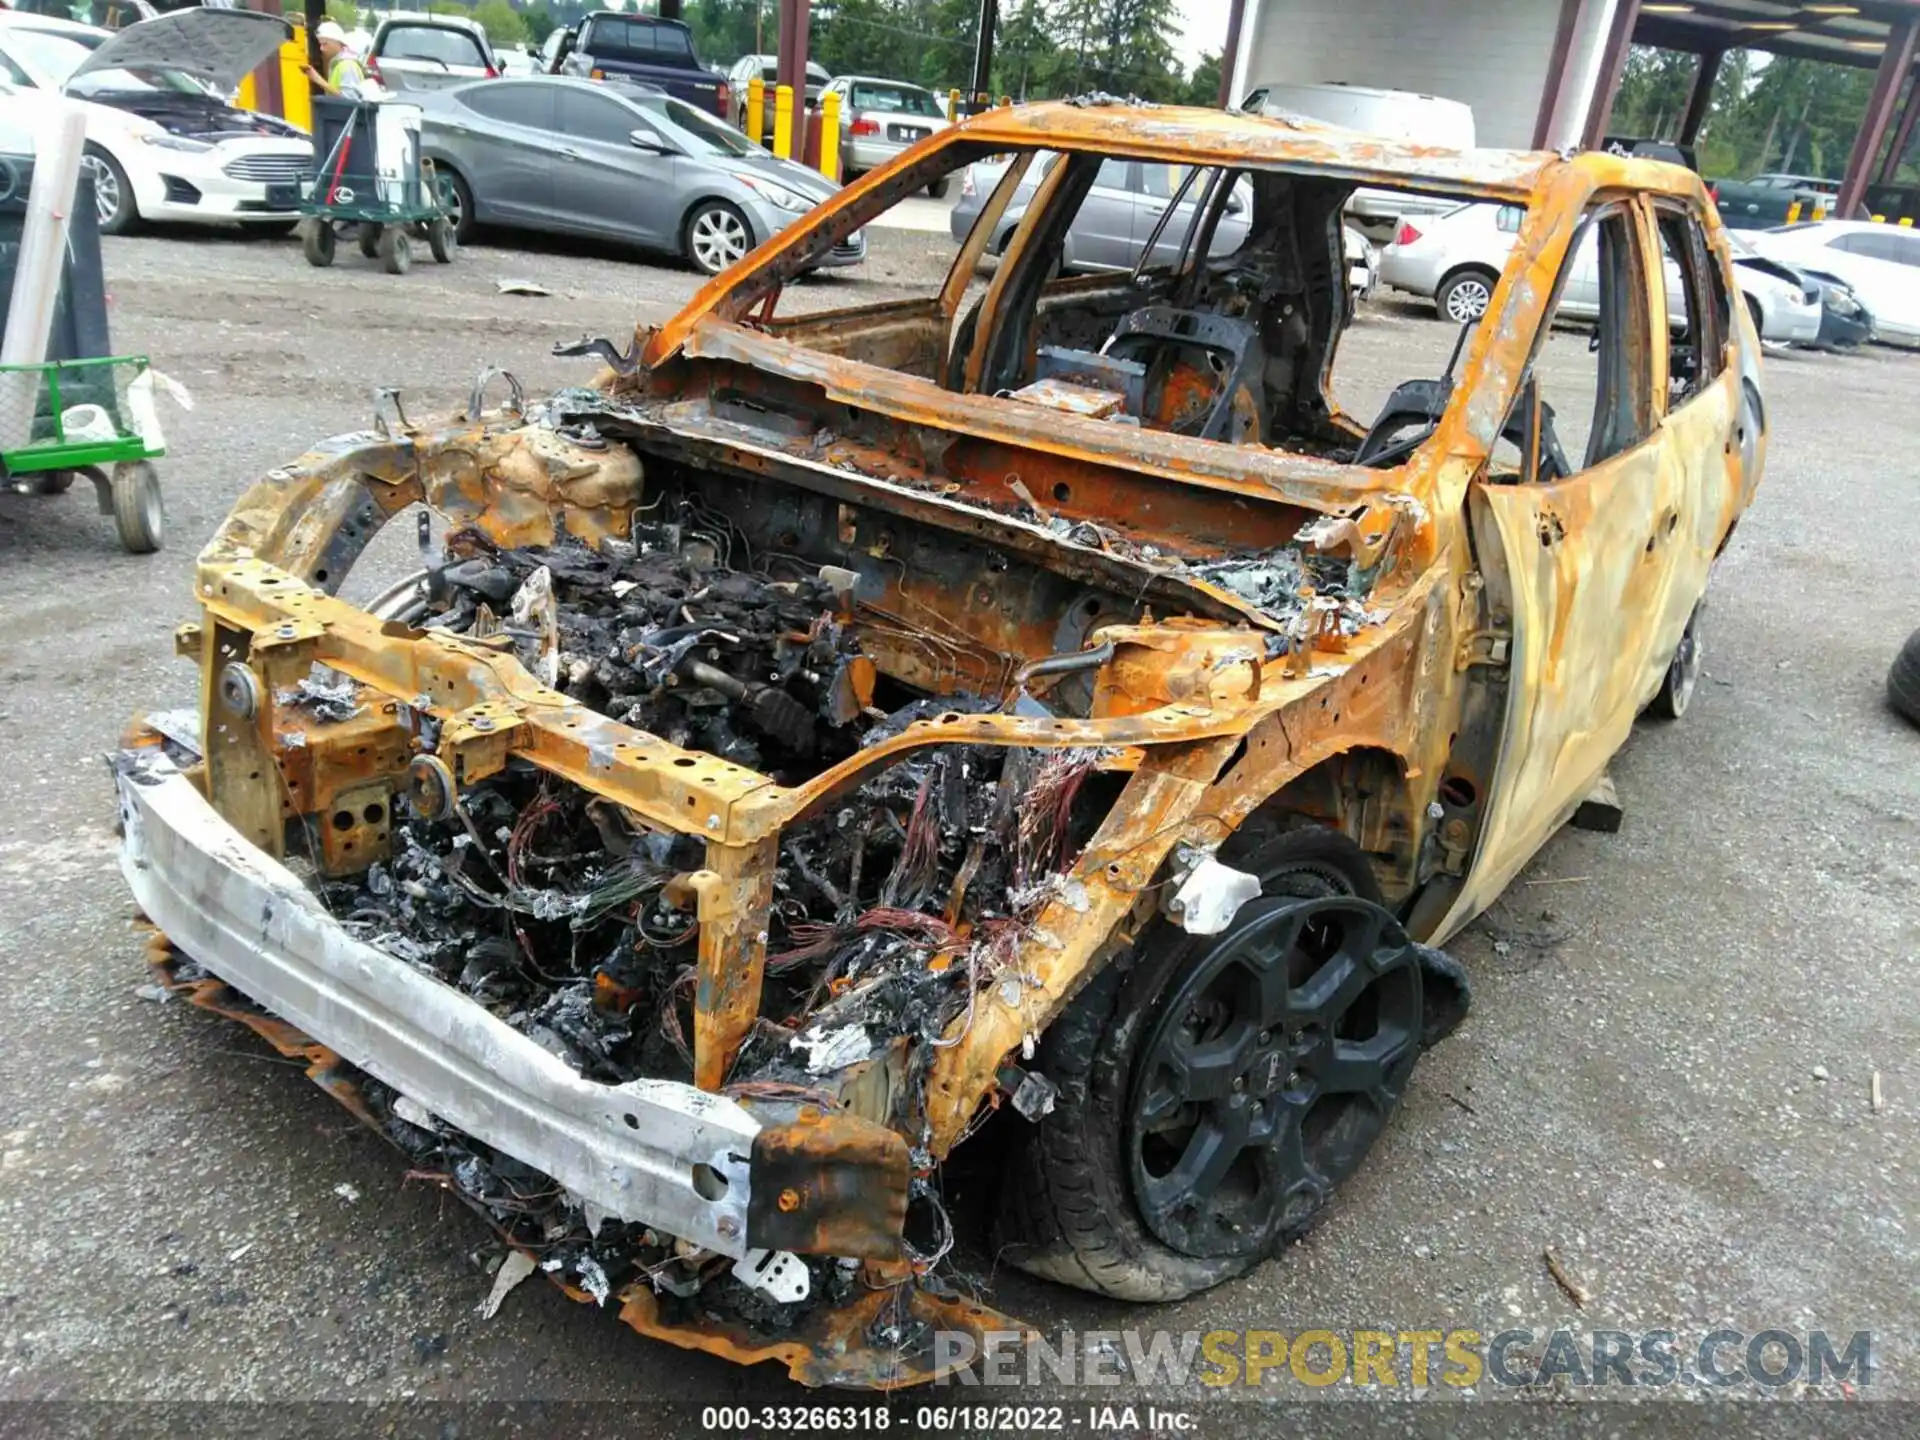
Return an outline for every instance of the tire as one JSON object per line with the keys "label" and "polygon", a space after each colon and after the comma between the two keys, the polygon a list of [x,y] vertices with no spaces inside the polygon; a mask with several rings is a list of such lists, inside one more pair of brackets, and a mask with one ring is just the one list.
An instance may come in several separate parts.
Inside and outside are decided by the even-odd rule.
{"label": "tire", "polygon": [[1440,318],[1455,324],[1464,324],[1484,316],[1498,277],[1490,271],[1477,268],[1467,268],[1453,273],[1444,278],[1435,295],[1435,305]]}
{"label": "tire", "polygon": [[695,268],[708,275],[717,274],[753,248],[752,231],[743,213],[730,203],[720,200],[707,200],[696,205],[689,211],[682,229],[682,251]]}
{"label": "tire", "polygon": [[1748,295],[1744,297],[1753,325],[1756,339],[1762,338],[1764,330],[1764,311],[1759,301],[1754,296]]}
{"label": "tire", "polygon": [[308,263],[318,269],[333,265],[336,249],[336,235],[332,222],[322,216],[313,216],[304,222],[303,239],[303,253]]}
{"label": "tire", "polygon": [[448,180],[451,193],[451,216],[454,240],[461,245],[469,244],[476,229],[474,200],[470,186],[460,174],[449,167],[442,166],[438,169]]}
{"label": "tire", "polygon": [[369,222],[364,222],[357,226],[357,243],[360,254],[365,258],[371,260],[378,258],[380,241],[384,226]]}
{"label": "tire", "polygon": [[122,235],[132,233],[139,227],[140,219],[133,190],[125,171],[115,159],[103,149],[89,144],[83,152],[82,168],[94,178],[99,232],[108,235]]}
{"label": "tire", "polygon": [[[1139,1302],[1175,1301],[1240,1275],[1315,1224],[1332,1189],[1356,1165],[1388,1121],[1420,1046],[1420,962],[1394,926],[1401,957],[1378,981],[1396,989],[1391,1011],[1402,1019],[1394,1089],[1344,1168],[1305,1209],[1283,1208],[1255,1235],[1229,1231],[1222,1248],[1167,1244],[1165,1225],[1152,1226],[1142,1206],[1141,1159],[1152,1136],[1134,1125],[1133,1108],[1150,1091],[1157,1038],[1186,1024],[1193,980],[1205,975],[1227,942],[1290,922],[1302,901],[1338,907],[1345,901],[1381,902],[1380,892],[1364,854],[1342,834],[1319,827],[1284,829],[1255,818],[1222,849],[1222,860],[1262,876],[1264,897],[1247,904],[1222,936],[1192,936],[1156,920],[1127,958],[1111,963],[1076,997],[1043,1037],[1034,1066],[1059,1088],[1052,1112],[1014,1134],[1002,1191],[999,1228],[1007,1259],[1028,1273],[1115,1298]],[[1266,1085],[1225,1104],[1252,1104],[1255,1115],[1314,1115],[1323,1097],[1289,1101],[1302,1074],[1289,1073],[1276,1101],[1271,1066]],[[1234,1152],[1236,1167],[1242,1154],[1284,1154],[1277,1143]],[[1255,1064],[1278,1055],[1262,1030]]]}
{"label": "tire", "polygon": [[942,176],[941,178],[931,183],[927,188],[928,195],[935,200],[945,199],[950,192],[951,176]]}
{"label": "tire", "polygon": [[1705,603],[1704,597],[1693,609],[1658,690],[1646,709],[1648,714],[1661,720],[1676,721],[1684,717],[1692,699],[1700,671],[1702,655],[1699,627]]}
{"label": "tire", "polygon": [[119,538],[124,548],[133,554],[147,554],[160,550],[164,540],[164,509],[157,472],[150,462],[143,460],[116,464],[109,483],[113,515]]}
{"label": "tire", "polygon": [[279,221],[242,222],[241,231],[250,237],[270,240],[281,239],[293,234],[300,222],[296,220],[283,220]]}
{"label": "tire", "polygon": [[1889,702],[1898,713],[1914,724],[1920,725],[1920,630],[1909,637],[1896,657],[1888,673],[1887,690]]}
{"label": "tire", "polygon": [[447,216],[438,216],[428,224],[427,235],[429,249],[435,261],[441,264],[451,263],[457,252],[458,242],[452,221]]}
{"label": "tire", "polygon": [[389,273],[398,275],[407,273],[412,264],[412,244],[405,225],[389,225],[383,227],[379,242],[379,255],[384,269]]}

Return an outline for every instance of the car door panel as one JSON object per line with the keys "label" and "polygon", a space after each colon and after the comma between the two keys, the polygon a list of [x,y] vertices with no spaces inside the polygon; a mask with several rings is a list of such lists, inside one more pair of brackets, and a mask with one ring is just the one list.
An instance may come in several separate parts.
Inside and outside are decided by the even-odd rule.
{"label": "car door panel", "polygon": [[1624,740],[1660,671],[1648,669],[1668,590],[1659,541],[1675,512],[1675,478],[1659,434],[1633,449],[1565,480],[1546,485],[1474,485],[1469,493],[1469,516],[1492,610],[1510,616],[1507,713],[1471,872],[1454,906],[1462,922],[1491,902],[1588,793]]}
{"label": "car door panel", "polygon": [[644,125],[643,119],[612,98],[571,89],[559,97],[556,140],[561,162],[555,168],[556,203],[565,223],[571,230],[657,246],[667,242],[660,225],[664,198],[675,190],[674,157],[641,150],[630,143],[630,132]]}
{"label": "car door panel", "polygon": [[542,82],[496,81],[471,98],[466,106],[457,104],[443,117],[437,113],[428,121],[427,145],[442,148],[473,193],[477,219],[486,222],[548,226],[554,214],[553,87]]}
{"label": "car door panel", "polygon": [[[1490,903],[1589,793],[1657,688],[1698,594],[1724,526],[1737,505],[1740,487],[1726,462],[1730,398],[1738,396],[1738,377],[1727,377],[1673,418],[1659,419],[1640,441],[1565,478],[1516,484],[1478,480],[1469,489],[1468,514],[1490,615],[1508,617],[1507,700],[1494,770],[1487,784],[1471,867],[1441,930],[1446,934]],[[1652,334],[1665,331],[1664,294],[1656,302],[1647,270],[1651,229],[1636,207],[1638,319]],[[1635,347],[1639,381],[1653,388],[1665,378],[1665,362],[1654,365],[1654,346]]]}
{"label": "car door panel", "polygon": [[1131,269],[1134,261],[1134,193],[1127,178],[1134,167],[1128,161],[1103,160],[1098,178],[1083,201],[1070,229],[1071,258],[1074,265],[1109,269]]}

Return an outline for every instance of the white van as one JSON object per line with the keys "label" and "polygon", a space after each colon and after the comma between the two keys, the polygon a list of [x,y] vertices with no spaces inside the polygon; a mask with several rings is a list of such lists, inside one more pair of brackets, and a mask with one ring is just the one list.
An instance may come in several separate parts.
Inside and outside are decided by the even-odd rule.
{"label": "white van", "polygon": [[[1462,149],[1474,148],[1476,135],[1472,108],[1463,102],[1413,92],[1353,85],[1343,82],[1271,82],[1252,89],[1239,107],[1244,112],[1275,117],[1293,115],[1397,140]],[[1346,206],[1348,216],[1374,239],[1390,240],[1401,218],[1437,214],[1452,208],[1458,201],[1365,188],[1356,191]]]}

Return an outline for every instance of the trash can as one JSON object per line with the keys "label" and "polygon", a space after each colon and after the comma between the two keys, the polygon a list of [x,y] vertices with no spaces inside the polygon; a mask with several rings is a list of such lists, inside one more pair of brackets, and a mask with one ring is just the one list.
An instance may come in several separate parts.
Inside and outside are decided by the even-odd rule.
{"label": "trash can", "polygon": [[313,200],[320,205],[360,206],[379,205],[412,211],[421,207],[420,134],[422,112],[419,106],[395,101],[357,101],[318,94],[313,98],[315,177]]}

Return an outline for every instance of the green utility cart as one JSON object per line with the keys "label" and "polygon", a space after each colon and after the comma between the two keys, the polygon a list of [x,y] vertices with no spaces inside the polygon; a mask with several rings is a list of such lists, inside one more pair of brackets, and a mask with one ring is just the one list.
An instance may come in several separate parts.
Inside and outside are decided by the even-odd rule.
{"label": "green utility cart", "polygon": [[437,262],[450,263],[456,251],[453,194],[448,180],[435,174],[431,161],[419,157],[418,107],[392,102],[368,102],[319,95],[314,98],[315,154],[321,156],[311,177],[300,183],[294,206],[307,218],[302,222],[304,255],[313,267],[331,266],[341,228],[358,226],[360,251],[368,258],[378,257],[388,272],[401,275],[411,267],[414,236],[424,239]]}
{"label": "green utility cart", "polygon": [[155,460],[165,453],[163,447],[148,442],[137,411],[141,406],[130,397],[150,366],[145,356],[119,356],[0,366],[0,480],[21,493],[54,495],[66,491],[78,475],[94,483],[102,514],[112,515],[122,545],[138,555],[158,551],[164,539],[164,510]]}

